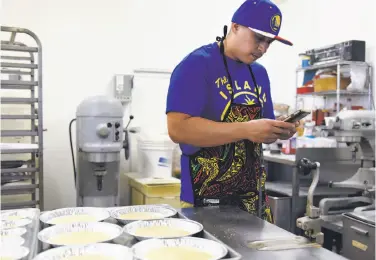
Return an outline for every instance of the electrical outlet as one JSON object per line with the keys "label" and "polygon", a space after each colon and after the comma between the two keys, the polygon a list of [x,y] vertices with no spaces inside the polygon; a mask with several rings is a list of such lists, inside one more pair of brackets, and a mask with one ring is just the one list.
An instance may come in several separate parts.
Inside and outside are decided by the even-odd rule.
{"label": "electrical outlet", "polygon": [[133,75],[130,75],[118,74],[114,76],[114,83],[113,88],[114,92],[114,97],[119,100],[123,103],[126,103],[131,101],[133,82]]}

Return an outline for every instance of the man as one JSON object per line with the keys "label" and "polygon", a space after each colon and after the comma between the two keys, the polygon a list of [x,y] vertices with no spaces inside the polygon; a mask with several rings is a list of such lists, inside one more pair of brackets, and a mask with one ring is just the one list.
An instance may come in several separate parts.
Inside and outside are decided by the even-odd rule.
{"label": "man", "polygon": [[242,4],[233,16],[229,35],[225,26],[223,38],[217,38],[217,42],[202,46],[186,56],[174,70],[171,77],[167,100],[167,118],[169,135],[174,142],[179,143],[182,151],[181,164],[181,195],[182,207],[227,204],[235,204],[243,209],[268,221],[273,222],[265,191],[266,172],[263,167],[262,152],[262,143],[271,143],[277,140],[290,138],[295,132],[295,125],[278,120],[275,120],[270,92],[268,75],[264,67],[256,62],[267,50],[270,44],[276,40],[291,45],[289,41],[285,40],[278,36],[283,16],[277,6],[268,0],[248,0]]}

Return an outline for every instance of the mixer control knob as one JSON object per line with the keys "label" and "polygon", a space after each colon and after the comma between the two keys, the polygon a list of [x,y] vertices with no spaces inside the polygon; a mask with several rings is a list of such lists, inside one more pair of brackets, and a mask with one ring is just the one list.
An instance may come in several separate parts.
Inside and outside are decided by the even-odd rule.
{"label": "mixer control knob", "polygon": [[120,133],[121,132],[117,131],[115,133],[115,140],[118,141],[119,141],[120,137],[119,135]]}
{"label": "mixer control knob", "polygon": [[353,129],[360,129],[362,124],[359,122],[353,122]]}
{"label": "mixer control knob", "polygon": [[110,130],[108,129],[107,124],[102,124],[98,125],[97,129],[97,133],[100,137],[104,138],[108,137],[109,133],[110,135]]}
{"label": "mixer control knob", "polygon": [[119,128],[120,127],[120,123],[118,122],[115,123],[115,128]]}

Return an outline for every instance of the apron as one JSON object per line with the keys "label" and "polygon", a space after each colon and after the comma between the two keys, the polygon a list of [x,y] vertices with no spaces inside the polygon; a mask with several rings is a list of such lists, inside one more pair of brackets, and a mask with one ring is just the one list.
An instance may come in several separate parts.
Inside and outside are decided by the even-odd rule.
{"label": "apron", "polygon": [[[227,205],[237,205],[242,209],[267,221],[273,223],[273,219],[265,190],[266,172],[263,166],[262,149],[262,144],[252,142],[248,140],[241,140],[236,142],[215,147],[203,148],[191,155],[188,155],[190,172],[194,197],[194,206]],[[221,122],[245,122],[262,118],[262,107],[259,96],[259,91],[256,91],[259,99],[258,105],[251,105],[235,104],[233,101],[233,95],[234,91],[232,89],[231,94],[231,103]],[[226,59],[224,53],[224,48],[223,41],[227,33],[227,28],[225,27],[224,37],[220,38],[220,48],[227,74],[231,85],[233,83],[229,72]],[[250,66],[248,66],[255,87],[257,87],[254,75]]]}

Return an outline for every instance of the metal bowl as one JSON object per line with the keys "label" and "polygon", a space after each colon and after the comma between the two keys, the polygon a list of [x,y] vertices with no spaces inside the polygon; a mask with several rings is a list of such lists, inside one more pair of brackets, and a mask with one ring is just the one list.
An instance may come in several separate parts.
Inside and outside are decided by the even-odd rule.
{"label": "metal bowl", "polygon": [[1,211],[1,220],[6,220],[10,221],[12,220],[29,219],[33,219],[36,215],[36,211],[37,210],[29,208],[31,209],[23,209],[11,210],[7,210]]}
{"label": "metal bowl", "polygon": [[[226,247],[222,244],[218,242],[202,238],[190,237],[183,237],[185,238],[171,239],[151,239],[142,241],[132,246],[132,249],[136,259],[143,260],[151,260],[148,258],[148,254],[155,250],[157,250],[168,247],[181,248],[183,249],[182,254],[186,254],[187,250],[191,249],[191,250],[200,252],[205,253],[211,256],[211,257],[207,259],[213,260],[217,260],[221,259],[227,255],[228,251]],[[178,252],[175,252],[168,255],[172,259],[182,259],[182,255],[171,255]]]}
{"label": "metal bowl", "polygon": [[[115,224],[108,223],[102,222],[80,222],[82,223],[77,223],[61,224],[52,226],[42,230],[38,234],[38,239],[44,243],[54,246],[86,245],[88,244],[108,242],[120,236],[123,232],[121,227]],[[79,242],[74,242],[74,234],[79,234],[80,237]],[[65,241],[63,242],[56,241],[57,238],[62,236],[65,237]],[[101,237],[94,238],[97,233]]]}
{"label": "metal bowl", "polygon": [[26,218],[22,219],[12,220],[2,220],[1,223],[0,229],[11,229],[26,226],[33,222],[31,221],[33,220]]}
{"label": "metal bowl", "polygon": [[[133,236],[139,240],[142,240],[154,238],[179,238],[188,236],[192,236],[202,231],[204,227],[198,222],[186,219],[170,218],[165,219],[151,220],[137,221],[130,223],[124,226],[124,231],[130,235]],[[170,230],[183,231],[179,234],[177,233],[175,234],[157,234],[157,229],[162,227],[164,230],[166,226]],[[146,235],[138,233],[141,229],[149,229]]]}
{"label": "metal bowl", "polygon": [[27,256],[30,252],[31,251],[27,248],[23,246],[11,246],[7,247],[2,247],[0,251],[0,259],[6,259],[8,258],[13,260],[17,260],[22,259]]}
{"label": "metal bowl", "polygon": [[93,207],[77,207],[73,208],[63,208],[50,211],[41,214],[40,219],[43,223],[50,225],[62,224],[66,224],[76,222],[99,222],[109,218],[110,216],[109,212],[106,209]]}
{"label": "metal bowl", "polygon": [[12,236],[21,236],[27,232],[28,231],[24,228],[22,227],[18,227],[20,228],[15,228],[0,230],[0,235],[1,237]]}
{"label": "metal bowl", "polygon": [[64,246],[48,250],[37,255],[33,260],[61,260],[72,257],[77,257],[81,256],[87,258],[92,255],[99,256],[113,260],[133,260],[133,253],[131,249],[126,246],[108,243],[98,243],[96,244],[72,246]]}
{"label": "metal bowl", "polygon": [[[111,217],[112,217],[122,223],[125,224],[140,220],[147,220],[160,219],[172,217],[176,215],[177,211],[172,208],[160,205],[138,205],[134,206],[130,206],[117,208],[110,211]],[[124,214],[134,214],[133,217],[129,216],[128,217]]]}

